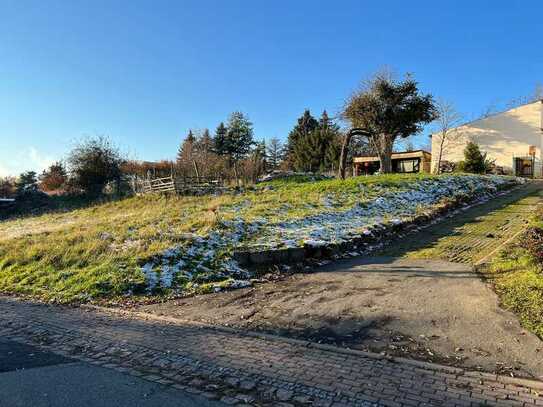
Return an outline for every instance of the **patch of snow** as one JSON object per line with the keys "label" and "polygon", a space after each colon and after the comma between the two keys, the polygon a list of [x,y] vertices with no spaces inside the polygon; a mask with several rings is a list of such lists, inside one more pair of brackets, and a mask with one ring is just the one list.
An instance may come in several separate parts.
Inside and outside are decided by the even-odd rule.
{"label": "patch of snow", "polygon": [[[387,224],[399,225],[422,213],[429,213],[435,205],[445,200],[476,196],[481,200],[494,196],[502,184],[514,182],[521,183],[526,181],[512,179],[511,177],[489,176],[454,175],[425,179],[411,183],[402,188],[389,189],[385,186],[374,185],[371,189],[373,198],[369,198],[362,184],[359,191],[341,195],[327,195],[321,200],[325,211],[308,217],[273,223],[264,217],[246,223],[238,214],[241,209],[251,204],[248,200],[230,208],[236,216],[233,220],[223,220],[217,228],[204,237],[193,234],[184,235],[184,243],[166,250],[159,256],[142,267],[148,290],[152,291],[157,287],[172,288],[177,276],[197,287],[202,283],[224,279],[223,284],[214,286],[236,288],[245,287],[251,284],[248,280],[252,275],[231,258],[232,250],[241,247],[253,247],[262,250],[272,250],[280,248],[319,247],[347,242],[364,235],[373,235],[375,231],[386,228]],[[339,211],[334,209],[342,206],[341,201],[358,200],[350,209]],[[363,250],[374,250],[382,246],[380,242]],[[345,256],[359,256],[359,251],[352,251]],[[278,210],[290,205],[284,204]]]}
{"label": "patch of snow", "polygon": [[[260,231],[251,243],[257,246],[272,249],[283,247],[291,248],[298,247],[307,242],[319,242],[319,244],[336,244],[346,242],[363,234],[368,235],[371,229],[383,228],[386,223],[384,217],[391,218],[390,224],[400,224],[446,199],[452,199],[477,195],[481,199],[494,195],[501,184],[511,182],[511,178],[492,176],[487,177],[464,175],[455,175],[421,180],[408,185],[405,189],[390,191],[381,187],[380,196],[369,200],[360,201],[349,210],[341,211],[328,211],[300,219],[296,219],[289,221],[262,225]],[[373,189],[379,190],[377,186]]]}
{"label": "patch of snow", "polygon": [[314,247],[318,248],[319,247],[323,247],[327,245],[327,242],[322,240],[321,240],[308,239],[304,240],[304,245],[311,246],[309,247]]}
{"label": "patch of snow", "polygon": [[156,286],[158,282],[158,277],[157,273],[153,270],[153,263],[146,263],[142,268],[142,270],[144,274],[147,286],[148,291],[152,291]]}

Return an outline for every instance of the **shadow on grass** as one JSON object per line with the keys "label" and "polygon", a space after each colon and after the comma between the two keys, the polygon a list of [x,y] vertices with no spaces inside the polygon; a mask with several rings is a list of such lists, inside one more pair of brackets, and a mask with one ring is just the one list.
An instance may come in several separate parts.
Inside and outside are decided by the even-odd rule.
{"label": "shadow on grass", "polygon": [[[540,194],[543,187],[543,183],[538,182],[534,182],[510,194],[496,198],[484,204],[475,206],[467,210],[446,218],[430,226],[394,239],[384,248],[371,254],[371,257],[381,256],[385,256],[390,259],[401,257],[411,252],[433,249],[437,247],[440,241],[445,238],[455,236],[459,236],[464,233],[461,228],[474,225],[485,221],[485,217],[493,212],[500,211],[504,214],[504,218],[509,214],[524,214],[527,220],[532,209],[533,203],[521,203],[523,199]],[[488,237],[482,236],[479,238],[488,238],[496,240],[496,246],[502,242],[494,237]],[[515,205],[515,207],[510,209],[506,209],[510,205]],[[504,240],[511,236],[503,236]],[[466,247],[467,251],[472,247]]]}
{"label": "shadow on grass", "polygon": [[40,196],[40,199],[30,197],[19,199],[16,206],[6,209],[0,210],[0,221],[4,221],[16,219],[24,219],[49,214],[68,212],[74,210],[88,208],[106,203],[118,201],[127,198],[124,196],[104,195],[96,196],[89,196],[82,194],[70,194],[72,195],[44,196]]}

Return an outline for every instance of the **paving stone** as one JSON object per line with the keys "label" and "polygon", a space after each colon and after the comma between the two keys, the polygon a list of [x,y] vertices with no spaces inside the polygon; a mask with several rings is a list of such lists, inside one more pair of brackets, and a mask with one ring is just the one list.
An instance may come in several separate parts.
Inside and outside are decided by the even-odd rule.
{"label": "paving stone", "polygon": [[239,387],[244,390],[251,390],[255,388],[256,387],[256,383],[253,381],[248,380],[244,380],[239,383]]}
{"label": "paving stone", "polygon": [[239,394],[234,397],[237,399],[245,403],[250,403],[254,401],[255,399],[254,397],[249,395],[243,394]]}
{"label": "paving stone", "polygon": [[278,389],[275,394],[276,398],[280,401],[286,401],[290,400],[293,396],[294,394],[292,391],[283,389]]}
{"label": "paving stone", "polygon": [[234,377],[229,377],[225,379],[225,381],[226,383],[233,387],[237,387],[239,385],[240,381],[240,380]]}
{"label": "paving stone", "polygon": [[295,396],[294,398],[293,396],[293,401],[298,403],[301,404],[311,404],[312,402],[312,398],[308,396]]}
{"label": "paving stone", "polygon": [[188,382],[189,386],[198,387],[203,386],[206,382],[203,380],[196,378],[194,379],[192,379],[189,383]]}
{"label": "paving stone", "polygon": [[[132,374],[157,382],[172,383],[172,387],[203,394],[206,398],[220,399],[226,404],[252,403],[256,395],[255,404],[264,404],[259,400],[268,400],[268,405],[307,405],[326,407],[339,403],[356,406],[368,406],[376,404],[425,405],[447,404],[454,399],[457,404],[476,405],[483,400],[501,398],[496,404],[516,402],[512,400],[505,400],[505,396],[519,396],[528,405],[541,405],[541,385],[523,382],[512,384],[495,377],[490,385],[480,385],[476,382],[478,375],[467,374],[462,370],[454,374],[422,366],[417,367],[404,361],[392,361],[338,352],[313,346],[301,349],[299,345],[280,339],[264,339],[213,329],[180,325],[163,324],[99,311],[88,312],[81,309],[34,305],[0,297],[0,332],[3,338],[30,344],[40,344],[44,336],[48,337],[48,345],[37,345],[53,351],[63,348],[80,347],[82,358],[104,364],[109,363],[117,370],[121,366]],[[248,398],[237,398],[229,393],[236,388],[240,396],[248,396],[241,391],[252,391]],[[424,388],[433,387],[433,392],[415,390],[425,383]],[[209,350],[220,349],[220,359]]]}
{"label": "paving stone", "polygon": [[219,398],[219,396],[218,394],[213,392],[206,391],[201,393],[200,392],[200,396],[202,396],[206,398],[211,400],[215,400]]}
{"label": "paving stone", "polygon": [[234,405],[240,402],[239,401],[239,400],[233,397],[227,396],[223,396],[220,400],[221,402],[226,404],[229,405]]}

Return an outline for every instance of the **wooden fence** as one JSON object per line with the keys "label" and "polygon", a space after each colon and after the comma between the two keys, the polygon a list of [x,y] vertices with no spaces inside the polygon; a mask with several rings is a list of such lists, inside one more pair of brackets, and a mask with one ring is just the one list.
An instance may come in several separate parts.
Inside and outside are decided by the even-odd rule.
{"label": "wooden fence", "polygon": [[204,177],[169,176],[167,177],[151,179],[150,178],[141,180],[136,183],[135,192],[138,193],[175,193],[183,195],[200,195],[210,193],[223,192],[225,188],[223,180]]}

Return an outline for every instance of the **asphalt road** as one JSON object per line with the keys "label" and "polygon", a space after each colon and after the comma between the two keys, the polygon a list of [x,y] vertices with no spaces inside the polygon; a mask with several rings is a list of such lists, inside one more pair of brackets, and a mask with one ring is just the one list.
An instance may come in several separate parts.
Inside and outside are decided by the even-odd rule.
{"label": "asphalt road", "polygon": [[105,407],[145,407],[158,406],[163,407],[202,406],[207,407],[222,406],[223,404],[168,387],[163,386],[111,370],[73,360],[48,352],[44,352],[34,347],[0,339],[0,406],[5,407]]}

